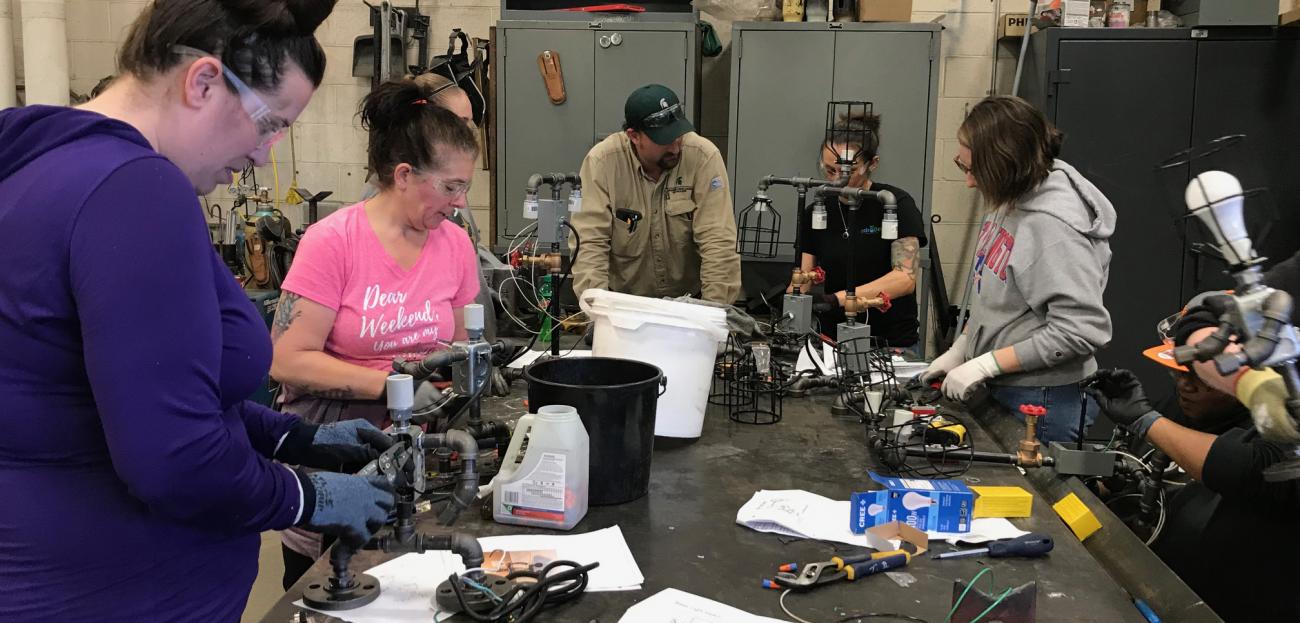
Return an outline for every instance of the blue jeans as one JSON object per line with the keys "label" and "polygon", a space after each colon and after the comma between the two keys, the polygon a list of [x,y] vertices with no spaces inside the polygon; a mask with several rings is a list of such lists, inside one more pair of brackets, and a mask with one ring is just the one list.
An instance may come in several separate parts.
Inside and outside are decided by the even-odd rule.
{"label": "blue jeans", "polygon": [[[1074,443],[1079,440],[1079,426],[1081,403],[1080,386],[1076,383],[1059,386],[1024,386],[988,385],[992,398],[1024,422],[1024,417],[1019,410],[1021,405],[1029,404],[1047,408],[1047,415],[1039,420],[1037,431],[1038,438],[1046,446],[1049,442]],[[1085,395],[1082,400],[1086,401],[1085,430],[1093,424],[1099,412],[1098,404],[1090,397]]]}

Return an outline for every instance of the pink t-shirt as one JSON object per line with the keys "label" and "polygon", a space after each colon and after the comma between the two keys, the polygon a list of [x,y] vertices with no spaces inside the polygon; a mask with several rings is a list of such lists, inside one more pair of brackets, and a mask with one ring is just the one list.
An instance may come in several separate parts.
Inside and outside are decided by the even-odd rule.
{"label": "pink t-shirt", "polygon": [[455,326],[453,310],[474,301],[479,289],[476,252],[468,235],[452,222],[444,222],[438,229],[431,231],[415,266],[404,271],[386,251],[370,224],[362,202],[337,211],[306,230],[282,288],[334,310],[338,314],[324,347],[325,352],[344,361],[378,370],[390,370],[394,358],[419,359],[453,341]]}

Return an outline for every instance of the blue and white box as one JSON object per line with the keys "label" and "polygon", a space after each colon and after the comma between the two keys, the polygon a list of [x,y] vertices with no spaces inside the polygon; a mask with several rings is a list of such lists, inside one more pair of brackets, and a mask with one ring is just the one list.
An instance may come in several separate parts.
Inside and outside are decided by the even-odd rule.
{"label": "blue and white box", "polygon": [[934,532],[966,533],[970,531],[975,497],[975,493],[961,481],[894,478],[869,472],[870,477],[886,488],[882,490],[852,493],[850,500],[851,515],[850,528],[854,534],[862,534],[869,528],[897,520],[921,531]]}

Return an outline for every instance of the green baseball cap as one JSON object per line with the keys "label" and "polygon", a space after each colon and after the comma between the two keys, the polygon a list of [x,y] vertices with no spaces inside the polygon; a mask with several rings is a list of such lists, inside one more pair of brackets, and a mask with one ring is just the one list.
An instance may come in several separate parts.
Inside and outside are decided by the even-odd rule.
{"label": "green baseball cap", "polygon": [[653,141],[659,145],[667,145],[687,133],[694,131],[694,126],[685,118],[685,111],[676,94],[665,85],[651,84],[636,89],[628,98],[625,104],[625,121],[628,128],[644,132]]}

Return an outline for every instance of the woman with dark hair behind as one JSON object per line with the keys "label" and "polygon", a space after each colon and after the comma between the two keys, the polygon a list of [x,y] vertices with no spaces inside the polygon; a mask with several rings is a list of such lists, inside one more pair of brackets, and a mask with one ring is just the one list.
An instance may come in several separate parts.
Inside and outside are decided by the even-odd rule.
{"label": "woman with dark hair behind", "polygon": [[[880,236],[885,207],[875,199],[866,200],[855,214],[843,202],[830,200],[827,206],[827,228],[815,231],[805,222],[801,266],[805,272],[820,266],[825,272],[825,293],[821,301],[819,319],[823,333],[833,333],[834,327],[846,319],[843,307],[847,292],[851,289],[859,299],[871,299],[883,292],[892,300],[889,310],[871,308],[866,319],[872,328],[872,335],[882,337],[890,347],[905,348],[917,345],[919,325],[915,291],[919,265],[919,250],[927,241],[921,214],[913,198],[903,189],[873,180],[872,176],[879,163],[881,117],[875,113],[838,119],[833,134],[822,143],[818,163],[827,181],[837,181],[840,176],[839,160],[842,156],[853,161],[853,168],[846,185],[851,188],[891,191],[895,196],[898,208],[898,239],[886,240]],[[865,140],[837,142],[835,137],[864,136]],[[853,273],[849,274],[849,257],[853,256]]]}
{"label": "woman with dark hair behind", "polygon": [[1111,319],[1101,300],[1107,283],[1111,254],[1108,242],[1116,223],[1116,212],[1105,196],[1073,167],[1057,158],[1063,137],[1042,113],[1020,98],[993,95],[974,106],[958,131],[959,149],[954,163],[966,176],[966,186],[978,189],[991,212],[984,218],[973,264],[970,317],[964,332],[947,352],[938,357],[921,377],[926,383],[943,377],[943,393],[954,401],[970,399],[977,385],[986,384],[995,400],[1017,415],[1023,403],[1047,407],[1047,417],[1040,422],[1039,437],[1045,441],[1077,440],[1081,410],[1089,426],[1097,414],[1097,403],[1081,394],[1079,382],[1097,370],[1093,354],[1111,340]]}
{"label": "woman with dark hair behind", "polygon": [[[381,84],[361,102],[361,123],[369,131],[368,164],[379,193],[371,199],[340,210],[312,226],[302,238],[293,265],[286,278],[272,332],[274,347],[271,375],[284,385],[284,410],[318,423],[361,417],[382,428],[387,414],[382,394],[394,359],[418,360],[466,336],[462,308],[475,299],[479,289],[476,252],[466,232],[449,221],[455,209],[464,209],[478,150],[472,129],[453,113],[430,101],[425,91],[413,81],[404,79]],[[323,553],[320,537],[298,529],[283,533],[286,589]]]}
{"label": "woman with dark hair behind", "polygon": [[386,447],[386,437],[366,425],[315,426],[248,401],[271,364],[271,344],[259,314],[211,247],[205,215],[196,197],[229,180],[232,171],[267,162],[270,146],[304,109],[324,75],[325,55],[312,34],[333,8],[332,0],[156,0],[134,22],[118,58],[119,75],[100,96],[79,109],[37,106],[0,111],[0,263],[0,418],[0,621],[239,621],[256,574],[261,532],[298,525],[363,542],[386,518],[394,497],[383,479],[293,470],[274,461],[319,467],[364,463]]}

